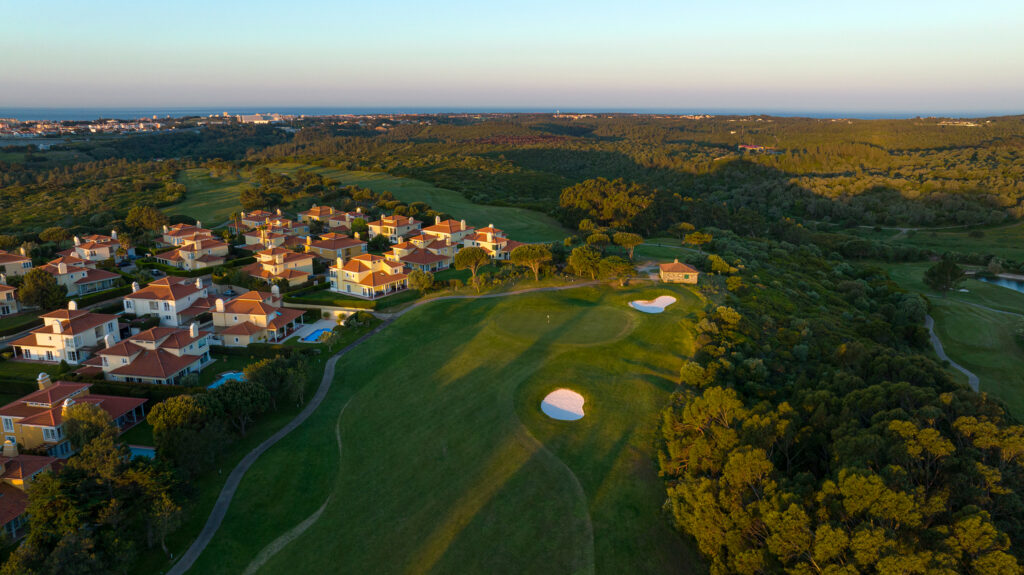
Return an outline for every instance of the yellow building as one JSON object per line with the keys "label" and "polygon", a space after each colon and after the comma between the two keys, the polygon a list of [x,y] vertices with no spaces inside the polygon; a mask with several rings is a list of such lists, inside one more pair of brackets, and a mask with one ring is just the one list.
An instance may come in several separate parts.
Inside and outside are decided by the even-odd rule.
{"label": "yellow building", "polygon": [[329,270],[332,291],[362,298],[373,299],[407,289],[408,285],[408,276],[402,263],[388,260],[381,256],[370,254],[362,254],[346,262],[339,260]]}
{"label": "yellow building", "polygon": [[278,292],[277,286],[273,286],[269,292],[250,291],[226,302],[222,299],[217,299],[212,314],[214,330],[221,344],[230,347],[243,347],[255,342],[277,342],[291,334],[302,325],[303,310],[282,307],[282,299]]}
{"label": "yellow building", "polygon": [[447,269],[453,264],[456,246],[443,239],[432,238],[424,235],[418,235],[406,241],[401,238],[398,244],[393,245],[390,251],[385,254],[385,258],[390,261],[403,264],[410,269],[431,272]]}
{"label": "yellow building", "polygon": [[465,237],[474,233],[474,228],[467,226],[466,221],[455,222],[454,220],[447,220],[441,221],[440,216],[436,216],[434,225],[422,229],[422,234],[433,238],[445,240],[457,246],[461,246]]}
{"label": "yellow building", "polygon": [[14,254],[0,249],[0,273],[11,277],[24,275],[28,270],[32,268],[32,260],[27,256],[24,248],[20,248],[20,254]]}
{"label": "yellow building", "polygon": [[308,235],[306,239],[305,251],[326,260],[335,261],[340,258],[346,261],[358,255],[366,253],[367,244],[359,238],[359,233],[353,238],[344,234],[334,233],[328,233],[320,236],[319,240],[314,240]]}
{"label": "yellow building", "polygon": [[330,218],[336,214],[337,210],[329,206],[318,206],[314,203],[310,209],[299,213],[299,220],[307,224],[316,221],[322,222],[326,225]]}
{"label": "yellow building", "polygon": [[64,458],[70,456],[73,450],[66,436],[63,423],[67,408],[76,403],[88,403],[97,405],[109,414],[112,421],[122,432],[145,419],[143,405],[148,401],[144,398],[135,398],[90,394],[91,383],[60,382],[52,383],[48,375],[42,372],[37,380],[38,390],[0,408],[0,417],[5,441],[10,441],[27,450],[43,450],[50,456]]}
{"label": "yellow building", "polygon": [[16,291],[14,287],[6,285],[6,276],[0,273],[0,317],[19,313],[20,309],[18,300],[16,298]]}
{"label": "yellow building", "polygon": [[188,242],[191,242],[203,239],[215,239],[212,231],[201,227],[201,222],[197,222],[195,226],[182,223],[171,226],[163,225],[162,240],[163,244],[174,246],[181,246]]}
{"label": "yellow building", "polygon": [[369,236],[371,239],[376,236],[382,235],[388,238],[389,242],[394,243],[400,241],[399,237],[406,236],[419,231],[423,223],[410,217],[398,215],[392,215],[390,216],[383,216],[379,219],[368,223]]}
{"label": "yellow building", "polygon": [[229,247],[227,243],[210,237],[203,237],[196,235],[189,239],[183,240],[179,248],[156,254],[155,258],[160,263],[189,271],[223,265],[229,253]]}
{"label": "yellow building", "polygon": [[22,529],[27,520],[26,514],[28,499],[25,491],[39,474],[52,470],[57,458],[46,456],[19,454],[16,444],[10,440],[6,440],[0,453],[0,527],[10,540],[18,540],[24,533]]}
{"label": "yellow building", "polygon": [[680,263],[677,258],[673,263],[667,264],[660,264],[660,278],[662,282],[669,283],[675,283],[696,284],[698,281],[699,271],[692,267],[686,264]]}
{"label": "yellow building", "polygon": [[512,250],[523,244],[519,242],[507,238],[504,231],[494,227],[490,223],[487,227],[479,229],[463,238],[463,247],[479,247],[485,250],[494,260],[507,261]]}
{"label": "yellow building", "polygon": [[313,263],[314,255],[307,253],[298,253],[282,247],[277,247],[261,251],[256,253],[257,262],[241,268],[251,275],[260,278],[269,283],[282,279],[288,281],[289,285],[297,285],[307,281],[313,273]]}

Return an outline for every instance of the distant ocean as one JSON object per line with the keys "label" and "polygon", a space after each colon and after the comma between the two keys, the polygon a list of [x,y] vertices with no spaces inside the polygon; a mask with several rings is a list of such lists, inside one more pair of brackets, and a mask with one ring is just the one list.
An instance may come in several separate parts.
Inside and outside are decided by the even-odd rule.
{"label": "distant ocean", "polygon": [[[555,113],[555,108],[532,108],[416,107],[320,107],[264,106],[260,107],[181,107],[97,108],[54,108],[0,107],[0,118],[14,118],[24,121],[51,120],[85,121],[103,118],[128,119],[221,115],[226,112],[231,115],[240,114],[277,113],[287,115],[388,114],[491,113]],[[801,112],[789,110],[716,109],[682,109],[654,108],[650,109],[580,108],[565,107],[559,110],[564,113],[688,114],[737,115],[764,115],[797,117],[874,119],[889,118],[899,119],[923,116],[935,116],[959,118],[972,118],[1005,114],[997,112],[973,113],[952,112],[948,113],[883,113],[828,111]]]}

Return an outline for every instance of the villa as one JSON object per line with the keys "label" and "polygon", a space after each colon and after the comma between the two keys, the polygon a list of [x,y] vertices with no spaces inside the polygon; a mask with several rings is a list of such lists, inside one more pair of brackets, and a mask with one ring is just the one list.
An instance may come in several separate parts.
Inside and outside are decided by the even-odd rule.
{"label": "villa", "polygon": [[329,229],[333,230],[338,228],[342,228],[347,230],[351,229],[351,225],[354,220],[358,218],[363,218],[365,221],[365,214],[363,214],[361,207],[357,207],[355,211],[351,212],[344,212],[336,211],[328,218],[327,223]]}
{"label": "villa", "polygon": [[322,222],[326,225],[329,219],[338,211],[329,206],[318,206],[314,203],[310,209],[302,212],[298,214],[300,221],[308,224],[315,221]]}
{"label": "villa", "polygon": [[289,236],[283,234],[270,232],[265,229],[247,231],[244,235],[245,245],[241,248],[253,251],[259,251],[270,248],[283,247]]}
{"label": "villa", "polygon": [[53,276],[58,284],[66,287],[68,296],[80,296],[113,288],[121,275],[106,270],[96,269],[94,261],[82,260],[73,256],[63,256],[38,268]]}
{"label": "villa", "polygon": [[371,239],[376,236],[382,235],[388,238],[389,242],[393,243],[398,242],[400,237],[419,231],[422,226],[422,222],[409,217],[397,215],[383,216],[378,220],[374,221],[368,223],[369,237]]}
{"label": "villa", "polygon": [[309,235],[306,239],[305,251],[326,260],[334,261],[340,258],[346,261],[367,251],[367,244],[359,238],[360,234],[356,233],[354,238],[338,233],[328,233],[320,236],[319,240],[314,241]]}
{"label": "villa", "polygon": [[210,298],[208,288],[204,287],[202,278],[191,279],[168,276],[154,281],[142,289],[136,281],[132,285],[132,293],[125,296],[123,305],[126,313],[138,315],[153,315],[159,317],[161,326],[170,327],[182,327],[191,322],[199,315],[212,311],[215,301]]}
{"label": "villa", "polygon": [[443,221],[437,215],[434,225],[422,229],[422,234],[432,238],[445,240],[452,244],[458,246],[462,244],[464,238],[474,233],[474,228],[467,226],[465,219],[458,222],[450,219]]}
{"label": "villa", "polygon": [[155,256],[156,260],[160,263],[189,271],[223,265],[229,252],[228,244],[210,237],[202,237],[197,233],[192,238],[183,241],[178,249],[160,253]]}
{"label": "villa", "polygon": [[369,299],[385,296],[408,288],[408,276],[402,263],[389,260],[381,256],[370,254],[362,254],[345,262],[339,259],[329,270],[332,291]]}
{"label": "villa", "polygon": [[[74,236],[74,246],[70,249],[57,253],[61,256],[72,256],[84,260],[96,262],[119,258],[117,252],[121,247],[116,231],[112,231],[110,236],[96,234],[83,237]],[[133,248],[129,252],[134,252]]]}
{"label": "villa", "polygon": [[0,317],[19,313],[20,309],[18,300],[16,298],[16,291],[14,287],[6,285],[6,276],[0,272]]}
{"label": "villa", "polygon": [[249,229],[253,229],[263,225],[267,220],[281,215],[281,211],[279,208],[276,213],[277,214],[263,210],[258,210],[247,213],[243,212],[240,213],[239,220],[243,227]]}
{"label": "villa", "polygon": [[20,248],[20,254],[14,254],[0,249],[0,272],[7,276],[21,276],[32,268],[32,260],[27,256],[24,248]]}
{"label": "villa", "polygon": [[524,244],[507,238],[503,231],[490,224],[487,227],[479,229],[475,233],[465,236],[463,247],[479,247],[483,249],[490,255],[492,259],[500,261],[508,261],[512,249]]}
{"label": "villa", "polygon": [[659,265],[659,273],[661,281],[667,283],[697,284],[700,271],[688,265],[679,262],[677,257],[674,262]]}
{"label": "villa", "polygon": [[164,225],[161,239],[164,244],[172,246],[181,246],[186,243],[204,239],[213,239],[214,235],[212,231],[201,227],[201,222],[197,221],[196,226],[180,223],[170,227]]}
{"label": "villa", "polygon": [[145,416],[143,406],[148,399],[90,394],[91,383],[52,382],[47,374],[41,373],[37,380],[38,390],[0,408],[0,413],[5,439],[28,450],[44,451],[52,457],[65,458],[73,454],[73,449],[66,436],[62,421],[69,407],[77,403],[88,403],[97,405],[109,414],[111,421],[122,431],[143,420]]}
{"label": "villa", "polygon": [[446,240],[433,238],[422,235],[411,238],[407,241],[400,237],[398,243],[392,246],[391,250],[384,254],[387,260],[403,264],[411,269],[432,272],[447,269],[452,265],[457,247]]}
{"label": "villa", "polygon": [[253,276],[258,277],[269,283],[279,280],[286,280],[291,285],[297,285],[307,281],[313,273],[313,265],[314,255],[307,253],[298,253],[282,247],[274,247],[256,253],[257,262],[241,269]]}
{"label": "villa", "polygon": [[86,376],[102,375],[106,379],[112,381],[169,385],[181,383],[182,378],[190,374],[197,374],[212,361],[209,352],[209,337],[212,333],[199,330],[198,324],[192,323],[188,329],[159,327],[149,329],[96,352],[95,356],[88,359],[76,373]]}
{"label": "villa", "polygon": [[226,302],[222,299],[216,300],[213,316],[214,330],[222,345],[230,347],[246,347],[249,343],[262,342],[277,342],[288,336],[302,325],[303,310],[284,308],[276,285],[268,292],[250,291]]}
{"label": "villa", "polygon": [[59,462],[57,458],[37,455],[19,454],[16,441],[9,439],[4,442],[0,457],[0,526],[9,541],[15,541],[25,534],[22,528],[27,522],[27,514],[28,500],[26,491],[38,474],[55,469],[53,465]]}
{"label": "villa", "polygon": [[43,326],[34,330],[28,335],[10,343],[18,359],[53,362],[66,361],[70,364],[79,364],[101,348],[107,335],[111,335],[114,342],[121,340],[117,315],[93,313],[83,310],[78,310],[76,302],[72,300],[68,304],[68,309],[49,312],[39,317],[45,322]]}

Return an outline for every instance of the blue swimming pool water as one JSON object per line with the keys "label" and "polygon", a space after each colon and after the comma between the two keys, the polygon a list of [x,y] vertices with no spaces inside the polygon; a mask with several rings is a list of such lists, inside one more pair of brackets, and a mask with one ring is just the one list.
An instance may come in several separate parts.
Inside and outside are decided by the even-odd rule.
{"label": "blue swimming pool water", "polygon": [[222,373],[215,381],[208,386],[208,389],[213,389],[218,387],[228,381],[235,380],[243,380],[245,375],[241,372],[235,371]]}
{"label": "blue swimming pool water", "polygon": [[134,445],[128,445],[131,453],[131,458],[135,459],[143,457],[153,459],[151,458],[155,458],[155,448],[151,447]]}
{"label": "blue swimming pool water", "polygon": [[330,333],[331,329],[318,329],[310,334],[300,339],[300,341],[304,343],[315,343],[319,341],[325,334]]}

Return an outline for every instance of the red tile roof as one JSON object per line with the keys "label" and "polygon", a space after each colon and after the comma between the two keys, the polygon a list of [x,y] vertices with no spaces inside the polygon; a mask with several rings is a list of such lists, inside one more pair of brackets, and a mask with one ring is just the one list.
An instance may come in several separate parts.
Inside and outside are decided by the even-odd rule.
{"label": "red tile roof", "polygon": [[698,270],[686,264],[681,263],[676,260],[675,262],[671,263],[660,264],[660,271],[668,273],[699,273]]}

